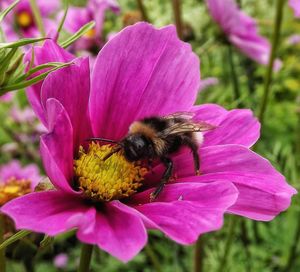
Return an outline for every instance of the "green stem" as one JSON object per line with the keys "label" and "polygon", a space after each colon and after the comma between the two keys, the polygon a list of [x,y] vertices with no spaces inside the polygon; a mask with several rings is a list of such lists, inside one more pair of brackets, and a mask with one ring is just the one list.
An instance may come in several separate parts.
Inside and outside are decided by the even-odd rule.
{"label": "green stem", "polygon": [[266,111],[269,98],[273,72],[273,69],[279,43],[281,29],[283,14],[283,9],[285,1],[286,0],[277,0],[276,11],[276,15],[274,27],[274,32],[272,40],[272,44],[270,57],[266,73],[264,84],[264,92],[263,96],[260,110],[259,115],[259,119],[261,123],[262,126],[264,121],[264,116]]}
{"label": "green stem", "polygon": [[69,0],[65,1],[64,13],[62,18],[59,24],[59,25],[57,32],[59,36],[62,29],[65,22],[66,17],[68,12],[69,6],[69,1],[67,1]]}
{"label": "green stem", "polygon": [[299,94],[296,100],[297,106],[296,112],[297,114],[298,120],[296,134],[296,153],[298,158],[297,161],[297,168],[300,169],[300,94]]}
{"label": "green stem", "polygon": [[79,272],[89,272],[89,270],[92,254],[93,249],[93,245],[86,244],[82,244],[82,246],[80,260],[78,271]]}
{"label": "green stem", "polygon": [[233,84],[234,98],[236,100],[238,100],[240,98],[239,83],[238,78],[235,67],[232,47],[229,43],[228,48],[228,58],[230,67],[232,83]]}
{"label": "green stem", "polygon": [[216,271],[221,272],[226,271],[225,267],[226,269],[227,258],[230,252],[231,247],[233,240],[235,231],[238,221],[238,217],[230,217],[229,228],[228,235],[227,233],[227,238],[225,242],[225,246],[224,250],[223,255],[219,264],[218,270]]}
{"label": "green stem", "polygon": [[149,243],[148,243],[145,248],[145,252],[146,254],[149,258],[152,263],[154,268],[156,272],[161,272],[163,271],[160,265],[160,261],[157,257],[155,253],[151,247]]}
{"label": "green stem", "polygon": [[172,2],[174,17],[176,26],[177,34],[180,39],[183,39],[183,28],[181,12],[181,0],[172,0]]}
{"label": "green stem", "polygon": [[288,261],[285,269],[283,270],[286,272],[290,272],[293,267],[294,263],[297,258],[297,249],[300,239],[300,220],[298,220],[298,224],[297,226],[295,235],[292,246],[291,247]]}
{"label": "green stem", "polygon": [[244,270],[249,271],[251,271],[251,260],[252,258],[251,253],[249,249],[249,246],[251,242],[248,235],[248,232],[245,220],[243,219],[241,219],[241,240],[243,244],[246,257],[245,265],[246,269]]}
{"label": "green stem", "polygon": [[137,0],[137,4],[140,11],[142,15],[144,21],[150,22],[148,14],[143,2],[143,0]]}
{"label": "green stem", "polygon": [[37,4],[36,0],[30,0],[30,3],[31,7],[34,17],[34,19],[39,31],[44,38],[46,35],[43,23],[41,14]]}
{"label": "green stem", "polygon": [[[299,216],[297,216],[298,220],[298,223],[296,229],[295,236],[294,236],[292,245],[290,249],[288,262],[284,271],[288,272],[292,270],[294,263],[297,258],[297,248],[300,242],[300,221]],[[296,157],[298,164],[297,162],[297,167],[299,170],[300,166],[300,94],[297,98],[297,112],[298,122],[296,132],[296,151],[297,157]]]}
{"label": "green stem", "polygon": [[6,247],[19,240],[23,238],[31,233],[31,231],[24,230],[20,230],[22,231],[19,231],[12,236],[5,240],[1,242],[0,246],[0,250],[5,250]]}
{"label": "green stem", "polygon": [[203,250],[204,242],[202,235],[201,237],[199,237],[195,245],[194,256],[194,272],[199,272],[203,271],[203,267],[204,253],[204,248]]}
{"label": "green stem", "polygon": [[[5,228],[5,220],[4,215],[0,215],[0,244],[2,244],[4,240]],[[1,249],[3,250],[0,250],[0,264],[1,272],[5,272],[6,270],[6,262],[5,253],[5,249]]]}

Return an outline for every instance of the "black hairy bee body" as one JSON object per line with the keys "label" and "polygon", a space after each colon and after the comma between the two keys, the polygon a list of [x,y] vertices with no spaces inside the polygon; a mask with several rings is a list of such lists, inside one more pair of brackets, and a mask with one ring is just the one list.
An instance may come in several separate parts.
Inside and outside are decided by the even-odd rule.
{"label": "black hairy bee body", "polygon": [[[198,152],[198,148],[202,141],[202,132],[214,128],[214,127],[204,122],[193,122],[190,113],[176,113],[174,114],[162,117],[156,116],[147,117],[138,121],[136,121],[130,126],[128,134],[120,141],[115,143],[117,144],[113,151],[103,159],[107,159],[114,153],[122,150],[124,156],[128,161],[133,162],[142,160],[146,160],[150,161],[158,159],[164,164],[166,168],[159,185],[151,196],[152,201],[158,196],[166,182],[171,178],[173,170],[173,162],[169,156],[176,152],[183,146],[188,147],[192,152],[194,163],[195,172],[198,176],[200,172],[200,161]],[[93,138],[89,140],[98,140],[112,142],[114,141],[98,138]]]}
{"label": "black hairy bee body", "polygon": [[[194,132],[185,132],[173,134],[166,135],[162,137],[162,132],[171,127],[177,124],[186,124],[187,120],[180,118],[176,118],[170,119],[153,116],[155,117],[151,117],[145,118],[137,122],[133,123],[129,132],[133,134],[139,134],[139,133],[148,139],[148,142],[150,142],[154,151],[153,156],[157,158],[162,156],[171,154],[177,152],[182,146],[187,144],[188,141],[192,142],[196,145],[198,144],[196,141],[196,137],[193,136]],[[147,126],[147,128],[144,127]]]}

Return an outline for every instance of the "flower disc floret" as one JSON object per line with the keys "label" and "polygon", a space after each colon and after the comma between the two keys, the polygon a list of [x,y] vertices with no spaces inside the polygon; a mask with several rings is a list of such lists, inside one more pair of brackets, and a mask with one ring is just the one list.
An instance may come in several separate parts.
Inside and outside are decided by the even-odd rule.
{"label": "flower disc floret", "polygon": [[26,28],[33,24],[33,19],[30,13],[26,11],[23,11],[16,15],[17,19],[16,17],[17,24],[21,27]]}
{"label": "flower disc floret", "polygon": [[84,38],[85,37],[90,39],[95,38],[96,34],[96,30],[97,29],[93,28],[91,29],[84,34]]}
{"label": "flower disc floret", "polygon": [[121,153],[116,153],[106,160],[102,159],[114,148],[110,145],[101,146],[96,143],[90,143],[87,153],[82,146],[79,151],[79,158],[74,161],[74,171],[77,178],[79,188],[82,190],[87,197],[95,201],[109,201],[128,197],[136,192],[143,183],[144,177],[147,172],[147,169],[138,163],[131,163],[127,161]]}
{"label": "flower disc floret", "polygon": [[0,206],[17,197],[27,194],[31,192],[31,181],[26,179],[23,179],[19,180],[13,177],[12,177],[4,183],[0,184]]}

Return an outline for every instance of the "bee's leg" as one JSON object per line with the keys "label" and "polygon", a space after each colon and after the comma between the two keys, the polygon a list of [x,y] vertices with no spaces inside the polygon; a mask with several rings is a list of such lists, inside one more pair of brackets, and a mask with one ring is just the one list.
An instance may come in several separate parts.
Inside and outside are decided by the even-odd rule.
{"label": "bee's leg", "polygon": [[198,150],[198,146],[192,139],[188,137],[184,137],[183,140],[184,145],[185,145],[191,149],[193,156],[194,163],[194,167],[196,175],[200,175],[200,160]]}
{"label": "bee's leg", "polygon": [[169,180],[172,175],[173,167],[173,163],[171,159],[166,157],[162,157],[164,158],[161,158],[161,162],[165,165],[166,168],[162,178],[159,184],[153,193],[151,193],[150,198],[151,202],[152,201],[157,198],[160,193],[162,190],[164,186]]}

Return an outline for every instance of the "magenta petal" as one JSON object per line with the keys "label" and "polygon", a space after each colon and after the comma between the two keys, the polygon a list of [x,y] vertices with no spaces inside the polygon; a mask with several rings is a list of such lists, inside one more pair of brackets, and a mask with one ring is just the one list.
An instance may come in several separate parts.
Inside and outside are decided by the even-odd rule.
{"label": "magenta petal", "polygon": [[91,11],[93,14],[93,19],[94,19],[96,23],[95,27],[96,33],[100,36],[101,36],[103,28],[105,16],[105,12],[110,9],[117,14],[120,10],[120,8],[117,0],[90,0],[88,6],[88,7]]}
{"label": "magenta petal", "polygon": [[79,30],[80,28],[93,19],[90,13],[89,9],[80,7],[71,6],[68,10],[67,16],[65,20],[64,28],[68,31],[72,33],[72,34]]}
{"label": "magenta petal", "polygon": [[[206,0],[208,7],[210,13],[214,21],[218,24],[225,34],[230,42],[235,45],[238,49],[250,58],[264,65],[267,65],[271,52],[271,47],[269,41],[259,34],[258,28],[255,20],[251,17],[246,14],[241,10],[239,8],[235,1],[236,0]],[[281,64],[281,60],[276,60],[274,66],[274,71],[280,69]]]}
{"label": "magenta petal", "polygon": [[158,30],[146,23],[139,23],[124,29],[104,46],[97,57],[92,76],[92,86],[90,104],[93,130],[95,135],[108,138],[119,139],[126,134],[131,123],[137,119],[154,114],[162,115],[176,111],[189,110],[195,101],[200,80],[199,60],[192,51],[190,45],[180,41],[177,37],[175,27],[169,26]]}
{"label": "magenta petal", "polygon": [[260,133],[260,124],[256,118],[253,115],[252,111],[248,110],[231,110],[226,116],[223,121],[218,124],[218,127],[215,129],[206,133],[203,147],[204,146],[218,145],[231,144],[238,144],[250,147],[258,140]]}
{"label": "magenta petal", "polygon": [[93,229],[89,231],[80,231],[76,234],[80,240],[87,243],[96,244],[102,249],[120,260],[126,262],[133,258],[145,245],[147,241],[147,234],[142,220],[137,212],[131,208],[126,206],[120,202],[114,201],[105,205],[103,213],[98,212],[96,216],[96,221]]}
{"label": "magenta petal", "polygon": [[[26,54],[24,58],[28,63],[32,57],[32,50],[34,50],[34,65],[32,66],[37,66],[49,62],[68,62],[75,58],[75,57],[68,52],[57,45],[54,41],[50,40],[46,40],[43,46],[34,46],[33,49],[29,50]],[[44,110],[41,104],[41,90],[42,82],[41,82],[27,88],[27,96],[30,103],[33,109],[45,126],[46,124],[45,115]],[[40,72],[34,75],[42,73]]]}
{"label": "magenta petal", "polygon": [[[240,51],[247,55],[251,58],[259,63],[264,65],[268,65],[269,59],[269,57],[271,53],[271,46],[268,40],[262,37],[248,37],[248,38],[231,35],[229,38],[232,43],[238,48],[240,49]],[[282,61],[279,59],[275,59],[274,66],[274,71],[279,71],[282,65]]]}
{"label": "magenta petal", "polygon": [[[239,196],[236,204],[231,207],[229,211],[252,219],[265,221],[273,219],[276,215],[288,208],[290,204],[291,198],[297,191],[286,182],[284,177],[265,159],[245,147],[236,145],[224,145],[222,146],[212,146],[200,149],[201,163],[201,171],[202,175],[198,177],[194,175],[192,156],[188,153],[180,155],[174,159],[177,171],[177,175],[187,181],[200,182],[211,182],[219,180],[224,181],[233,182],[236,187],[239,191]],[[153,171],[160,171],[159,167]]]}
{"label": "magenta petal", "polygon": [[[45,17],[50,15],[57,11],[59,9],[61,2],[60,0],[50,0],[52,1],[46,0],[39,0],[37,3],[40,10],[42,16]],[[48,30],[47,27],[46,29]]]}
{"label": "magenta petal", "polygon": [[149,228],[159,229],[172,239],[181,244],[190,244],[196,241],[200,234],[219,229],[223,223],[223,215],[230,206],[234,204],[237,198],[237,190],[231,183],[223,182],[217,182],[208,184],[200,183],[188,183],[184,182],[166,186],[160,196],[155,202],[149,203],[149,198],[150,190],[136,195],[134,201],[137,204],[133,207],[145,216],[145,222]]}
{"label": "magenta petal", "polygon": [[192,112],[196,113],[193,119],[196,121],[204,121],[213,125],[219,125],[221,121],[225,118],[228,112],[227,110],[226,110],[222,107],[216,104],[203,104],[201,105],[192,107]]}
{"label": "magenta petal", "polygon": [[289,0],[288,5],[289,3],[289,5],[294,11],[294,15],[295,17],[300,18],[300,0]]}
{"label": "magenta petal", "polygon": [[47,76],[42,86],[41,97],[42,104],[45,108],[46,101],[50,98],[55,98],[62,104],[68,115],[72,123],[73,131],[74,148],[78,149],[79,145],[91,136],[91,131],[88,113],[88,106],[90,87],[90,83],[89,64],[88,59],[77,59],[74,64],[56,71]]}
{"label": "magenta petal", "polygon": [[68,181],[71,181],[73,176],[73,131],[71,123],[67,113],[59,101],[53,99],[48,99],[46,106],[48,123],[49,125],[49,133],[42,136],[40,146],[43,163],[47,174],[54,185],[58,188],[66,192],[73,193],[73,191]]}
{"label": "magenta petal", "polygon": [[0,168],[0,183],[8,180],[13,177],[19,180],[25,179],[26,180],[30,180],[32,190],[34,190],[35,186],[40,182],[42,178],[39,173],[39,169],[37,165],[33,164],[30,164],[23,167],[22,166],[18,160],[13,160],[7,164],[2,165]]}
{"label": "magenta petal", "polygon": [[[45,192],[31,193],[13,200],[4,205],[1,209],[1,212],[11,217],[15,222],[17,229],[24,229],[44,233],[48,235],[53,236],[71,229],[75,227],[83,228],[92,224],[95,219],[95,209],[88,206],[85,206],[80,198],[65,194],[58,191],[47,191]],[[77,220],[77,225],[74,224],[75,219],[80,217],[80,221]]]}

